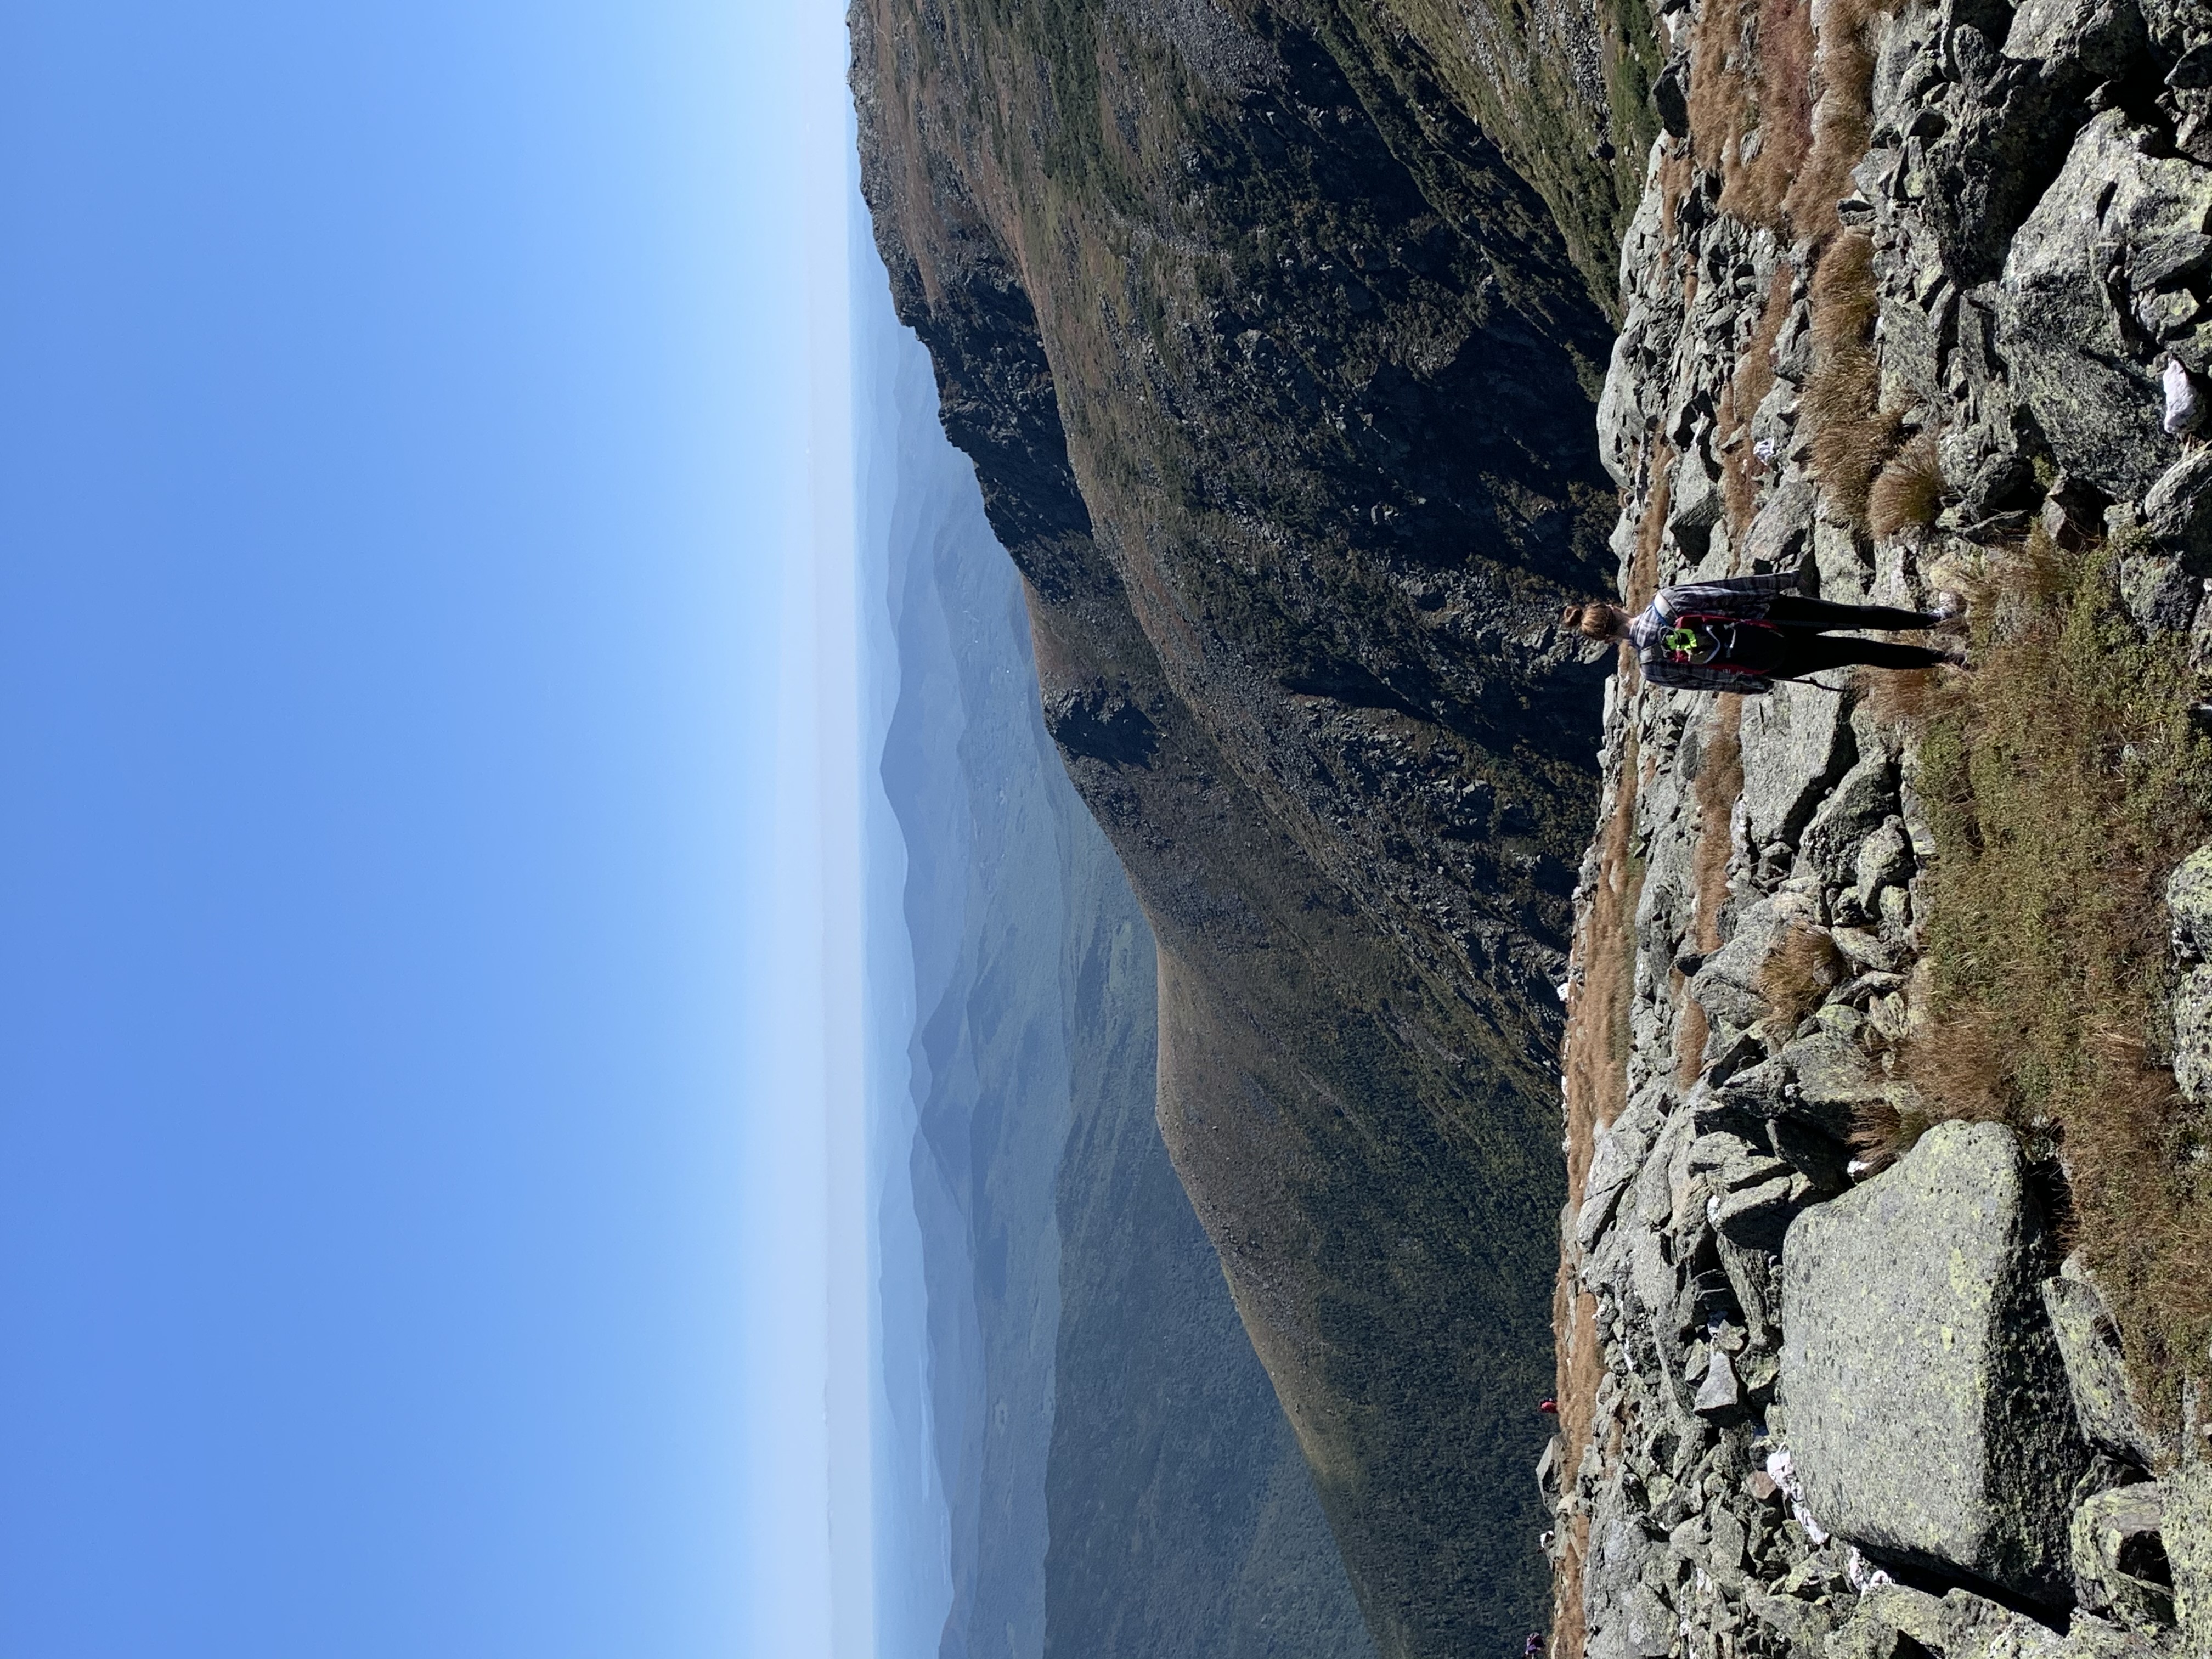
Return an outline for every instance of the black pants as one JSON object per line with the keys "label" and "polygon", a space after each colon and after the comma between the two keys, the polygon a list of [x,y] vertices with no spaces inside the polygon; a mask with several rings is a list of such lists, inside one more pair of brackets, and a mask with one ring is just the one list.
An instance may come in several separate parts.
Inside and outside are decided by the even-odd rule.
{"label": "black pants", "polygon": [[1828,630],[1861,629],[1895,631],[1926,629],[1936,618],[1919,611],[1880,605],[1849,605],[1784,594],[1772,600],[1765,619],[1779,629],[1778,659],[1772,672],[1778,678],[1799,678],[1834,667],[1859,665],[1893,669],[1918,669],[1946,661],[1943,653],[1924,647],[1850,636],[1831,637]]}

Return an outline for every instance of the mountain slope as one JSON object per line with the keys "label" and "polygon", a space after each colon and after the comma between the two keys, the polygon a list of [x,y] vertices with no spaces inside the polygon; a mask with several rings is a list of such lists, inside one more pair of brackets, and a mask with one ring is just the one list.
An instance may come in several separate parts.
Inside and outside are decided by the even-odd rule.
{"label": "mountain slope", "polygon": [[1605,586],[1614,500],[1591,433],[1609,325],[1549,211],[1408,36],[1352,7],[1286,8],[869,0],[853,13],[864,181],[900,311],[933,353],[948,434],[975,459],[994,528],[1026,578],[1048,726],[1128,872],[1159,943],[1161,1129],[1315,1476],[1380,1650],[1450,1654],[1518,1640],[1542,1605],[1533,1460],[1549,1366],[1549,1291],[1562,1182],[1553,1054],[1572,866],[1594,805],[1597,678],[1553,626],[1561,599]]}
{"label": "mountain slope", "polygon": [[882,774],[908,849],[903,901],[919,1018],[912,1055],[911,1190],[920,1220],[940,1480],[952,1510],[948,1554],[954,1595],[939,1652],[1115,1656],[1269,1654],[1279,1659],[1363,1659],[1372,1651],[1294,1439],[1242,1332],[1217,1264],[1172,1172],[1154,1119],[1156,1002],[1152,939],[1113,854],[1075,796],[1041,720],[1018,581],[985,524],[972,477],[936,429],[935,401],[919,350],[885,323],[874,389],[896,481],[884,529],[899,678]]}

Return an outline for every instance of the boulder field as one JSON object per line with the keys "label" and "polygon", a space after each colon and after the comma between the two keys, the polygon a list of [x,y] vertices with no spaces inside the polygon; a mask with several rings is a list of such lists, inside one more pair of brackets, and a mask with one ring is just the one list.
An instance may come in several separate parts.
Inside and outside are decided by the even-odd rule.
{"label": "boulder field", "polygon": [[[1948,1115],[1903,1079],[1897,1050],[1935,1034],[1924,951],[1932,835],[1912,726],[1840,675],[1739,699],[1650,689],[1625,660],[1607,690],[1599,830],[1580,872],[1564,1073],[1571,1172],[1559,1301],[1561,1431],[1539,1465],[1555,1586],[1554,1656],[1823,1655],[1829,1658],[2212,1651],[2212,1476],[2195,1423],[2161,1438],[2138,1412],[2095,1278],[2058,1243],[2065,1178],[1997,1123],[1937,1121],[1892,1161],[1852,1139],[1871,1118],[1915,1127]],[[2200,664],[2212,649],[2212,465],[2172,387],[2202,397],[2212,300],[2212,8],[2167,0],[1966,0],[1810,9],[1811,149],[1795,177],[1818,180],[1821,144],[1855,133],[1827,201],[1758,202],[1750,161],[1787,133],[1774,97],[1730,128],[1714,115],[1778,14],[1694,2],[1663,15],[1662,123],[1620,262],[1625,315],[1600,404],[1600,451],[1624,501],[1612,544],[1632,606],[1668,582],[1796,567],[1822,599],[1928,608],[1952,571],[2030,536],[2120,544],[2119,592],[2141,629],[2190,634]],[[2212,1085],[2212,848],[2184,863],[2167,892],[2183,976],[2173,1009],[2177,1080],[2201,1104]]]}

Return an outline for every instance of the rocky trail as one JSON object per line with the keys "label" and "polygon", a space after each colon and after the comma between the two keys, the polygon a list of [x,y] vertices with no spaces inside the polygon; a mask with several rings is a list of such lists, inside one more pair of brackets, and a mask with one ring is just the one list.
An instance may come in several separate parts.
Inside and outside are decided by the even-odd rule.
{"label": "rocky trail", "polygon": [[[1904,1075],[1903,1054],[1941,1036],[1926,952],[1936,850],[1917,721],[1842,675],[1741,699],[1647,689],[1625,659],[1607,698],[1600,825],[1579,880],[1564,1072],[1570,1175],[1558,1303],[1561,1427],[1537,1472],[1553,1523],[1555,1659],[1775,1654],[1866,1656],[2212,1651],[2212,1477],[2189,1390],[2178,1429],[2137,1401],[2097,1277],[2069,1252],[2065,1164],[2000,1121],[1937,1121],[1893,1164],[1866,1126],[1948,1115]],[[2212,324],[2212,9],[2167,0],[1952,0],[1879,10],[1833,0],[1805,13],[1704,0],[1662,17],[1662,135],[1620,264],[1626,313],[1600,407],[1601,450],[1624,495],[1613,547],[1632,606],[1668,582],[1796,567],[1825,599],[1921,607],[1954,582],[1994,605],[1990,571],[2028,547],[2109,548],[2117,595],[2143,634],[2212,647],[2212,453],[2164,430],[2166,362],[2202,371]],[[2203,857],[2174,878],[2176,1071],[2196,1107],[2212,1100],[2212,970],[2186,963],[2212,935]]]}

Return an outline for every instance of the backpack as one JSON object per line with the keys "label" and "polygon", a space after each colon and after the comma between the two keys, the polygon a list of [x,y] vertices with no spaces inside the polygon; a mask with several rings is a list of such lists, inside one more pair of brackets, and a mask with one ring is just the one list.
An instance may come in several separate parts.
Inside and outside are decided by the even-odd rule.
{"label": "backpack", "polygon": [[1747,628],[1778,636],[1781,629],[1775,624],[1761,620],[1708,613],[1688,613],[1672,618],[1672,626],[1660,635],[1656,649],[1659,659],[1673,665],[1705,668],[1752,676],[1764,676],[1771,671],[1750,667],[1731,660],[1740,651],[1740,631]]}

